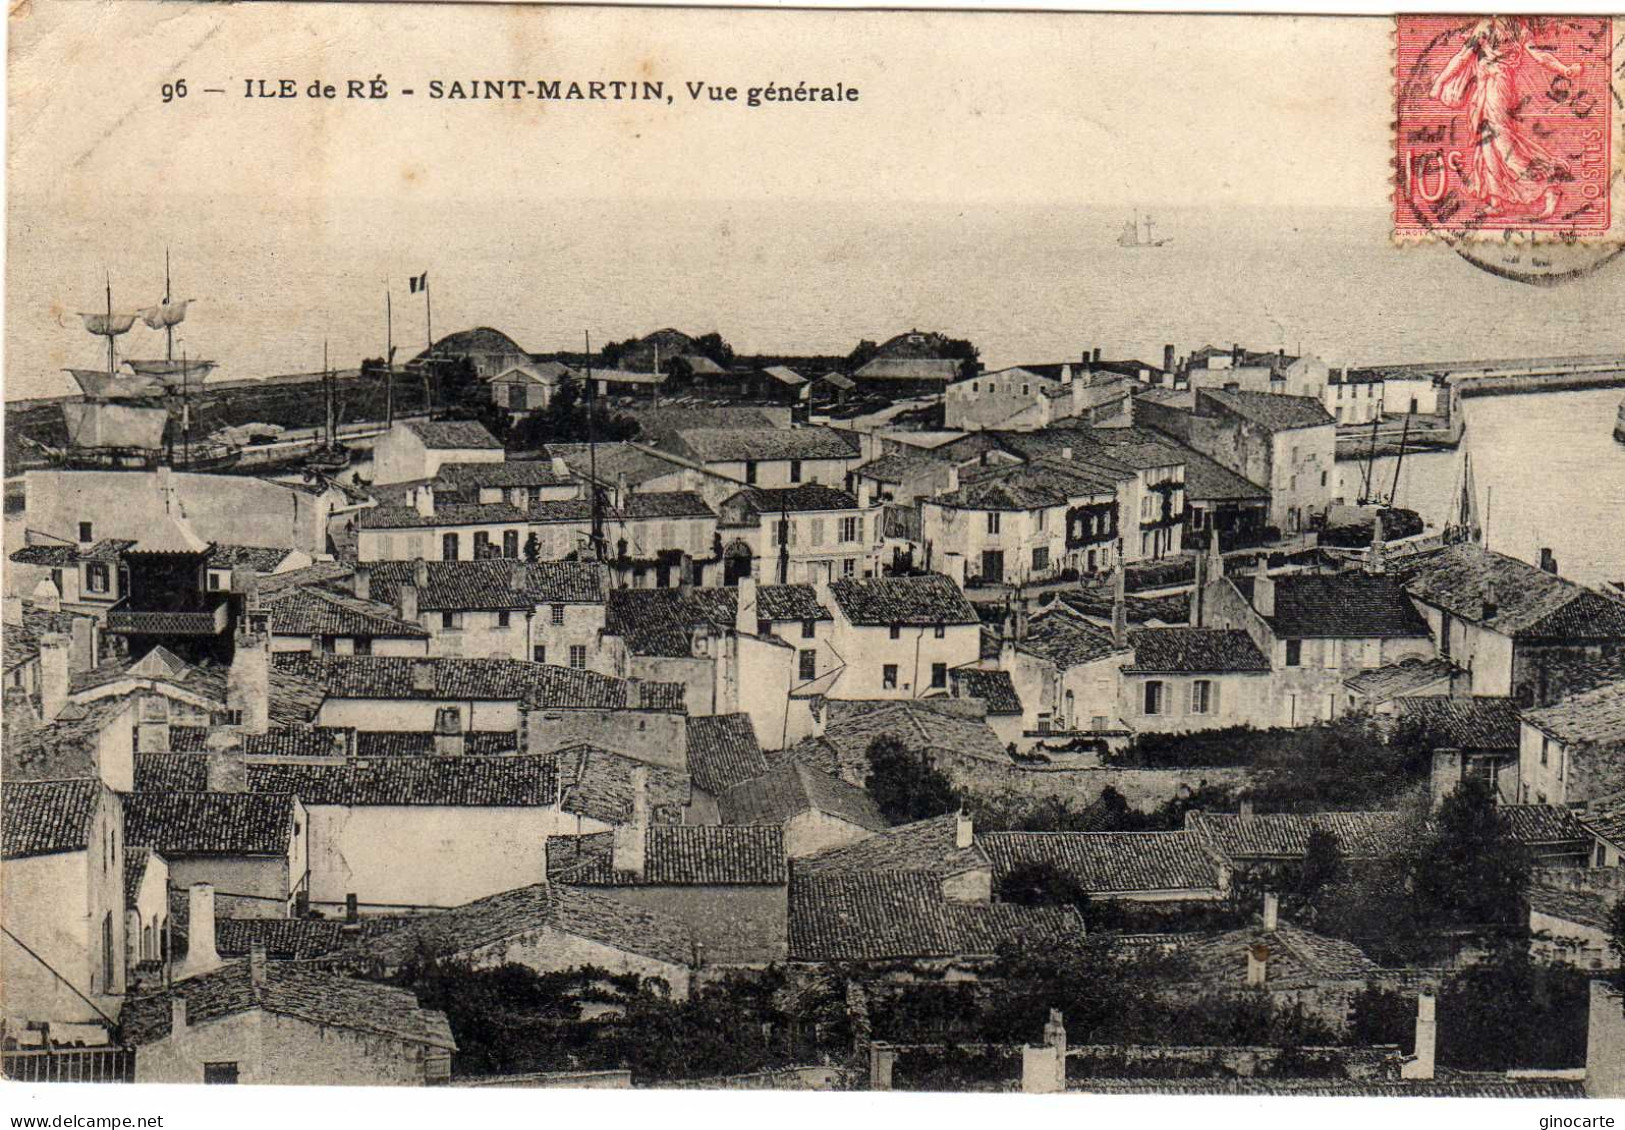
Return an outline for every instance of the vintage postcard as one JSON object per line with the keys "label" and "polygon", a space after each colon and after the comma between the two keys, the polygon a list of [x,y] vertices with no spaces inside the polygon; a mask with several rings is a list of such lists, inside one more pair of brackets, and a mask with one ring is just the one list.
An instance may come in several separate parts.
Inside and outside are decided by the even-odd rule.
{"label": "vintage postcard", "polygon": [[0,1099],[67,1112],[54,1083],[305,1084],[509,1088],[1019,1092],[1079,1096],[1205,1095],[1625,1098],[1625,249],[1621,171],[1625,18],[1500,15],[1346,17],[26,0],[9,11],[5,309],[4,732],[0,933]]}

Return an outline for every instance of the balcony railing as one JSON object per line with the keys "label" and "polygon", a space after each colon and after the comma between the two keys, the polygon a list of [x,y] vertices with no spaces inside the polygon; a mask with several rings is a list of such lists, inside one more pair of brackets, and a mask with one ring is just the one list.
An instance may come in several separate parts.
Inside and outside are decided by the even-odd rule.
{"label": "balcony railing", "polygon": [[227,628],[228,612],[225,602],[211,610],[181,611],[116,608],[107,613],[107,631],[119,634],[211,636],[222,634]]}
{"label": "balcony railing", "polygon": [[104,1048],[80,1048],[55,1050],[35,1049],[8,1050],[0,1054],[0,1075],[14,1082],[111,1082],[134,1083],[134,1049],[119,1047]]}

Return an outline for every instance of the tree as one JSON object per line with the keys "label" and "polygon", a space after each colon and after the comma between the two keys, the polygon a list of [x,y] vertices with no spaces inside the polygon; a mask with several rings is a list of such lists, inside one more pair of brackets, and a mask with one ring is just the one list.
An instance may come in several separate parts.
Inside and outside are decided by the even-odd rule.
{"label": "tree", "polygon": [[527,563],[534,564],[541,560],[541,549],[539,535],[533,530],[529,534],[524,544],[523,549],[524,558]]}
{"label": "tree", "polygon": [[735,352],[732,346],[716,332],[711,332],[694,339],[694,344],[697,351],[724,368],[731,367],[735,359]]}
{"label": "tree", "polygon": [[867,750],[870,770],[865,786],[886,818],[897,825],[957,811],[960,802],[957,792],[948,777],[929,763],[922,754],[909,749],[898,739],[888,734],[873,739]]}
{"label": "tree", "polygon": [[1412,869],[1411,886],[1422,921],[1433,928],[1472,928],[1527,924],[1523,899],[1529,883],[1531,860],[1526,849],[1508,834],[1498,812],[1491,786],[1480,778],[1468,779],[1446,798],[1435,815],[1433,834],[1426,839]]}
{"label": "tree", "polygon": [[874,341],[863,338],[847,357],[847,368],[851,371],[855,371],[873,359],[878,353],[878,344]]}
{"label": "tree", "polygon": [[1609,946],[1621,964],[1615,976],[1615,987],[1625,993],[1625,897],[1618,897],[1615,902],[1609,915]]}
{"label": "tree", "polygon": [[1093,900],[1087,888],[1076,878],[1048,861],[1034,860],[1016,864],[999,879],[996,892],[1000,901],[1025,906],[1072,906],[1077,910],[1089,931],[1119,929],[1124,918],[1118,911],[1118,904],[1110,900]]}

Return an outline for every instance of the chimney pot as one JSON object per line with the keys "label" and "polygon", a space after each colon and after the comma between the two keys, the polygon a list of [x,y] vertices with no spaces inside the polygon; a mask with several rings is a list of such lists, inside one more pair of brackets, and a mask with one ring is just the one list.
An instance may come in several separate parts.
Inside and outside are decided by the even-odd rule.
{"label": "chimney pot", "polygon": [[413,566],[412,583],[420,590],[427,588],[429,583],[429,572],[426,560],[422,558],[415,558]]}
{"label": "chimney pot", "polygon": [[264,986],[266,978],[266,965],[267,955],[264,940],[256,939],[251,942],[249,961],[252,983],[257,987]]}
{"label": "chimney pot", "polygon": [[1240,803],[1240,815],[1244,817],[1250,817],[1254,815],[1254,802],[1250,799],[1242,799]]}
{"label": "chimney pot", "polygon": [[1267,983],[1268,965],[1270,950],[1266,944],[1256,943],[1247,946],[1247,961],[1246,982],[1249,987],[1262,987]]}
{"label": "chimney pot", "polygon": [[176,992],[171,996],[171,1037],[185,1031],[188,1025],[186,1000],[180,993]]}
{"label": "chimney pot", "polygon": [[52,632],[39,637],[40,690],[41,710],[44,722],[54,721],[67,705],[70,691],[72,641],[69,635]]}
{"label": "chimney pot", "polygon": [[345,922],[351,924],[356,924],[359,920],[359,908],[357,893],[351,892],[345,894]]}
{"label": "chimney pot", "polygon": [[1542,547],[1540,551],[1540,568],[1545,572],[1555,575],[1559,571],[1553,550],[1549,547]]}
{"label": "chimney pot", "polygon": [[410,623],[419,623],[419,588],[413,583],[401,583],[397,589],[397,615],[400,620]]}
{"label": "chimney pot", "polygon": [[193,883],[189,889],[188,906],[189,917],[188,934],[189,938],[188,949],[183,968],[186,977],[213,971],[221,964],[216,947],[215,932],[215,890],[209,883]]}
{"label": "chimney pot", "polygon": [[1163,350],[1163,368],[1167,373],[1172,374],[1175,368],[1175,348],[1173,344],[1165,344]]}
{"label": "chimney pot", "polygon": [[961,810],[956,814],[955,843],[956,849],[961,850],[969,849],[974,844],[974,826],[972,818]]}
{"label": "chimney pot", "polygon": [[433,487],[427,484],[423,484],[416,488],[413,494],[413,499],[415,508],[421,517],[432,518],[435,514],[435,501]]}
{"label": "chimney pot", "polygon": [[370,575],[370,569],[365,566],[358,566],[354,572],[353,581],[353,589],[355,597],[361,600],[371,600]]}
{"label": "chimney pot", "polygon": [[736,591],[736,613],[735,630],[740,634],[755,634],[757,629],[758,595],[758,584],[755,578],[747,576],[738,579]]}
{"label": "chimney pot", "polygon": [[420,693],[432,693],[436,689],[435,668],[434,663],[426,659],[418,659],[412,663],[412,691]]}
{"label": "chimney pot", "polygon": [[553,455],[551,458],[551,467],[554,478],[567,479],[571,476],[568,465],[565,459],[562,455]]}
{"label": "chimney pot", "polygon": [[1266,892],[1263,897],[1263,910],[1262,914],[1264,930],[1273,932],[1279,928],[1279,895],[1275,892]]}

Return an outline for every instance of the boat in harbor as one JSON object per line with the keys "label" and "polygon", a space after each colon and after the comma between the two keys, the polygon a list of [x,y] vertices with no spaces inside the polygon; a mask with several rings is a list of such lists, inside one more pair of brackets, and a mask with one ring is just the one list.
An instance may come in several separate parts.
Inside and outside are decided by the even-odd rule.
{"label": "boat in harbor", "polygon": [[1171,238],[1157,238],[1153,236],[1154,222],[1149,215],[1142,216],[1137,212],[1124,225],[1116,241],[1118,246],[1128,248],[1160,248],[1172,242]]}
{"label": "boat in harbor", "polygon": [[352,458],[352,450],[337,439],[336,378],[328,362],[327,347],[324,341],[324,360],[322,377],[325,402],[325,425],[322,442],[301,460],[305,467],[322,471],[339,471],[348,467]]}
{"label": "boat in harbor", "polygon": [[1613,433],[1614,439],[1620,443],[1625,444],[1625,401],[1622,401],[1617,412]]}

